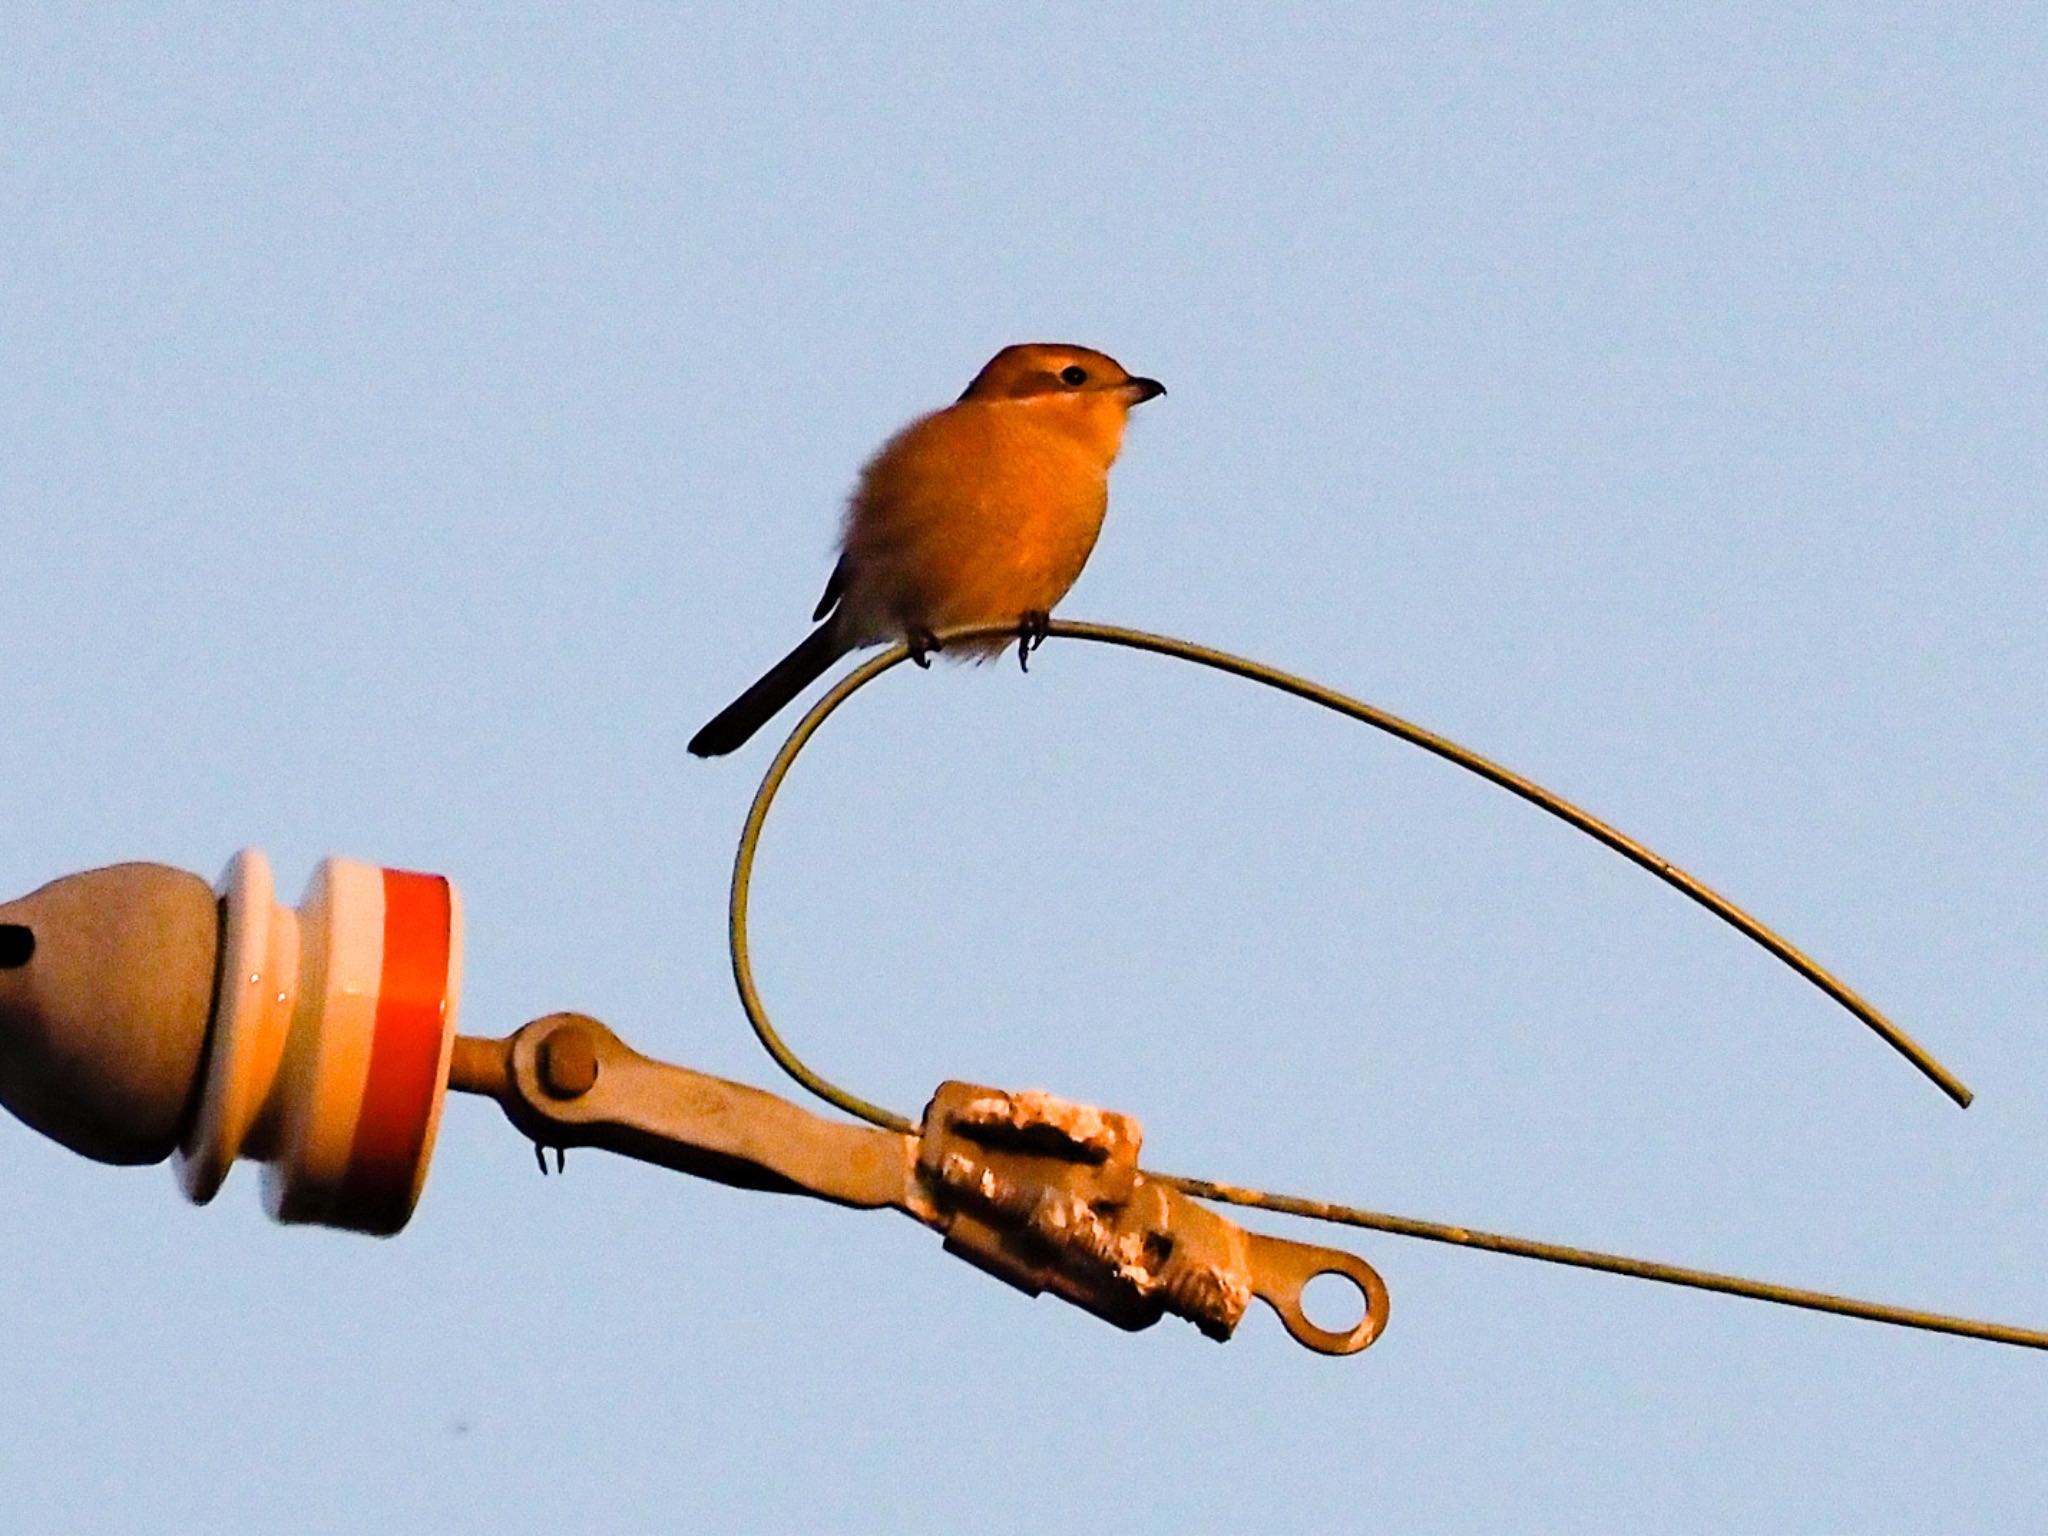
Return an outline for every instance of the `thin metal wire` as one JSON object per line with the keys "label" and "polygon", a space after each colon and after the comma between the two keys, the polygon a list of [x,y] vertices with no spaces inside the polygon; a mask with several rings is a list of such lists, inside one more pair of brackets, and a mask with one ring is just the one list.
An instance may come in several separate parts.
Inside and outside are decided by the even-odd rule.
{"label": "thin metal wire", "polygon": [[[1971,1091],[1915,1042],[1842,982],[1757,920],[1667,860],[1548,790],[1419,726],[1318,684],[1240,657],[1170,637],[1089,622],[1053,620],[1048,634],[1109,644],[1188,660],[1287,692],[1387,732],[1496,783],[1600,841],[1678,889],[1769,951],[1862,1020],[1961,1106],[1970,1104]],[[2033,1348],[2048,1349],[2048,1332],[1886,1305],[1679,1266],[1525,1239],[1183,1176],[1152,1175],[1192,1196],[1434,1241],[1892,1324]],[[898,1133],[915,1133],[915,1122],[853,1094],[817,1074],[781,1039],[762,1002],[752,972],[747,924],[752,868],[766,816],[796,757],[828,718],[854,693],[909,658],[909,650],[898,645],[861,664],[832,686],[794,728],[773,759],[752,802],[736,853],[729,912],[731,962],[742,1005],[757,1038],[780,1067],[813,1095],[867,1122]],[[1010,626],[988,625],[947,632],[940,643],[1014,633]]]}
{"label": "thin metal wire", "polygon": [[[1764,948],[1863,1022],[1960,1106],[1967,1107],[1974,1095],[1958,1078],[1870,1003],[1777,933],[1673,863],[1551,791],[1478,754],[1395,715],[1321,685],[1250,660],[1174,638],[1118,627],[1080,621],[1054,620],[1048,633],[1151,652],[1190,661],[1292,694],[1400,738],[1500,786],[1599,841],[1678,890]],[[742,1000],[756,1033],[780,1065],[813,1093],[878,1124],[893,1118],[817,1079],[775,1036],[753,987],[745,942],[746,897],[755,847],[768,808],[793,760],[828,717],[851,695],[909,657],[907,649],[897,645],[866,662],[835,684],[801,721],[782,746],[757,793],[740,843],[732,892],[733,962]],[[942,642],[1013,634],[1013,626],[987,625],[950,632]]]}
{"label": "thin metal wire", "polygon": [[729,928],[731,964],[742,1006],[759,1041],[782,1069],[815,1096],[873,1125],[901,1133],[915,1133],[917,1126],[904,1117],[846,1091],[812,1071],[781,1039],[762,1004],[752,973],[747,924],[753,861],[767,812],[796,757],[828,717],[858,689],[909,658],[907,647],[895,646],[859,666],[835,684],[801,720],[773,759],[750,807],[737,851],[730,895]]}
{"label": "thin metal wire", "polygon": [[1426,1240],[1889,1324],[2048,1351],[2048,1332],[1901,1307],[1680,1266],[1510,1236],[1187,1177],[1149,1172],[1148,1176],[1196,1197]]}

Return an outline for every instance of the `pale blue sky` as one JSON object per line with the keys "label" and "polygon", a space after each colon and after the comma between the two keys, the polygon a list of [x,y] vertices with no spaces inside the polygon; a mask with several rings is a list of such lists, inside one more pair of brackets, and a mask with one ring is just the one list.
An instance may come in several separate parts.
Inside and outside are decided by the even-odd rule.
{"label": "pale blue sky", "polygon": [[[947,1075],[1052,1089],[1140,1114],[1157,1166],[1926,1306],[2048,1326],[2048,835],[2048,523],[2048,30],[2037,7],[1716,7],[1651,22],[1640,8],[1208,7],[262,11],[14,6],[0,35],[0,888],[139,856],[216,874],[239,845],[264,846],[293,894],[326,852],[448,873],[468,900],[467,1028],[495,1034],[560,1006],[594,1011],[645,1051],[782,1090],[731,997],[722,920],[731,844],[773,738],[715,765],[683,755],[689,732],[803,631],[849,479],[872,445],[1015,339],[1085,341],[1172,387],[1131,431],[1100,550],[1065,611],[1190,635],[1357,690],[1573,795],[1748,904],[1891,1011],[1981,1094],[1959,1113],[1852,1021],[1676,895],[1491,788],[1329,716],[1166,662],[1055,642],[1034,667],[895,673],[834,724],[793,780],[759,868],[757,961],[771,1008],[822,1071],[906,1111]],[[245,1168],[207,1210],[184,1206],[167,1171],[101,1169],[0,1121],[0,1489],[36,1532],[717,1530],[999,1528],[1929,1532],[2048,1524],[2048,1358],[1399,1241],[1267,1222],[1365,1252],[1394,1289],[1389,1333],[1358,1360],[1314,1358],[1261,1312],[1224,1348],[1173,1322],[1133,1338],[980,1277],[903,1219],[736,1193],[585,1152],[549,1182],[489,1105],[456,1101],[414,1226],[392,1243],[268,1226]]]}

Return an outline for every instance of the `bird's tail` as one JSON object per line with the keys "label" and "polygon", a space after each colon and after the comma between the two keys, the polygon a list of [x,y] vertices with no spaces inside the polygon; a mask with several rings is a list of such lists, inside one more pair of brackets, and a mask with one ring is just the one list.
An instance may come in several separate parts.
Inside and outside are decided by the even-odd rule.
{"label": "bird's tail", "polygon": [[818,626],[786,656],[701,729],[688,743],[688,752],[701,757],[721,756],[736,750],[850,648],[839,636],[837,624],[829,621]]}

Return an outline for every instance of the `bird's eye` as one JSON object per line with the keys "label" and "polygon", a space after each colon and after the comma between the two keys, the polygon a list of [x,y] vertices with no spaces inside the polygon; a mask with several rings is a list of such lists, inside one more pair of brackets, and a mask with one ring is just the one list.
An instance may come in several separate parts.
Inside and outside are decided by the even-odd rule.
{"label": "bird's eye", "polygon": [[1087,382],[1088,375],[1085,369],[1077,365],[1071,365],[1062,370],[1059,376],[1063,383],[1071,387],[1079,387]]}

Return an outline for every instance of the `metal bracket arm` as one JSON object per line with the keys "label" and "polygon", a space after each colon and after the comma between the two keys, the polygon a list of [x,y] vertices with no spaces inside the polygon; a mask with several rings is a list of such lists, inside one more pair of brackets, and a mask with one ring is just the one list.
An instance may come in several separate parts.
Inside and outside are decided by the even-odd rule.
{"label": "metal bracket arm", "polygon": [[779,1193],[805,1194],[861,1209],[901,1204],[912,1146],[908,1138],[817,1117],[770,1093],[644,1056],[595,1019],[565,1012],[541,1018],[501,1041],[458,1037],[451,1063],[450,1088],[495,1098],[515,1127],[541,1147],[589,1146],[733,1186]]}

